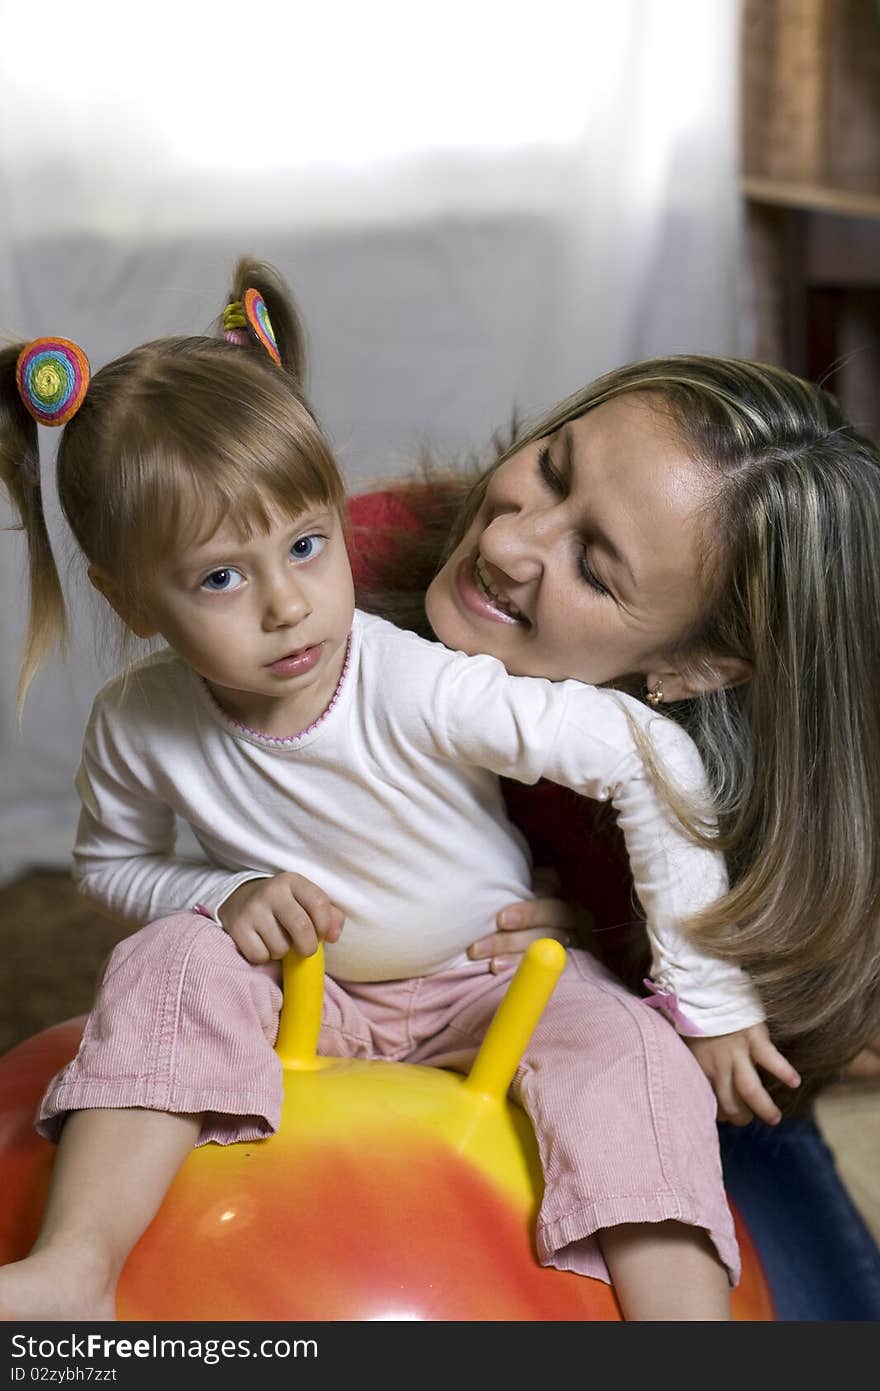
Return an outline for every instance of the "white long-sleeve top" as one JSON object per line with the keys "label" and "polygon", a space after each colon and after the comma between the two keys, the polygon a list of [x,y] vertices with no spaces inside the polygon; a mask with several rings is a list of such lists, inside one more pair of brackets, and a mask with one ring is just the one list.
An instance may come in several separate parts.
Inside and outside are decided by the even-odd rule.
{"label": "white long-sleeve top", "polygon": [[[345,670],[330,708],[308,730],[289,738],[272,738],[238,724],[220,709],[203,681],[168,648],[146,659],[98,693],[88,724],[77,782],[82,808],[73,860],[81,891],[113,915],[136,926],[196,904],[214,916],[236,886],[257,877],[295,870],[317,883],[346,916],[341,939],[326,947],[327,970],[340,981],[377,981],[438,972],[462,962],[467,946],[493,929],[500,907],[532,896],[528,846],[506,815],[497,774],[530,783],[546,778],[616,807],[653,951],[653,978],[681,1032],[719,1035],[763,1019],[757,997],[743,972],[697,951],[680,930],[682,920],[727,889],[723,857],[690,842],[659,797],[638,752],[627,714],[645,729],[666,770],[686,789],[704,789],[704,770],[692,741],[678,725],[623,694],[575,682],[511,677],[500,662],[488,656],[468,657],[358,611],[353,624]],[[191,826],[207,864],[175,857],[175,814]]]}

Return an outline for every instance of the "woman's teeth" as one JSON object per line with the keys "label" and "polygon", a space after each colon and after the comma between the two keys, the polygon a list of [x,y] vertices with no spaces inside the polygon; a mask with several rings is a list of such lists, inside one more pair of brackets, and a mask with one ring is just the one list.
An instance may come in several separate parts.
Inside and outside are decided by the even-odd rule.
{"label": "woman's teeth", "polygon": [[478,556],[474,568],[475,577],[478,587],[486,598],[496,607],[511,617],[521,621],[525,621],[524,617],[521,612],[509,599],[499,592],[491,580],[485,567],[482,557]]}

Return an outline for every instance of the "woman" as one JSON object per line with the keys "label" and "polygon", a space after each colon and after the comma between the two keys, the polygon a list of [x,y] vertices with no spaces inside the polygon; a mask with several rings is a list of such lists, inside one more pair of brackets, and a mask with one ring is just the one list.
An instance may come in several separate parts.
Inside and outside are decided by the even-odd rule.
{"label": "woman", "polygon": [[[855,436],[827,395],[781,371],[744,363],[681,357],[617,371],[564,403],[505,450],[474,486],[450,477],[353,500],[351,512],[361,557],[362,603],[425,632],[422,595],[435,636],[450,645],[500,656],[514,673],[602,680],[596,661],[603,634],[619,623],[633,636],[657,632],[657,614],[686,613],[692,560],[676,542],[710,497],[721,512],[713,534],[714,600],[690,621],[675,661],[652,671],[650,662],[634,663],[635,681],[668,698],[700,742],[715,776],[734,879],[733,892],[710,931],[721,950],[737,951],[737,924],[768,922],[777,905],[816,903],[806,935],[814,944],[797,971],[792,1010],[782,1012],[796,1058],[815,1079],[835,1075],[876,1031],[877,927],[873,834],[877,809],[871,767],[844,790],[845,770],[872,762],[877,737],[870,689],[878,658],[877,602],[870,557],[879,522],[877,450]],[[806,1113],[776,1128],[721,1129],[728,1187],[750,1224],[772,1278],[780,1316],[815,1320],[880,1316],[880,1255],[838,1178],[830,1153]],[[540,861],[556,865],[565,897],[590,905],[596,916],[595,948],[636,989],[640,980],[640,936],[612,827],[596,830],[590,805],[548,787],[509,787],[508,806]],[[592,407],[636,398],[657,406],[700,469],[686,488],[674,468],[653,478],[655,494],[631,504],[641,441],[637,429],[617,453],[589,428]],[[849,1000],[839,1033],[814,1016],[811,1030],[804,1004],[824,979]],[[476,956],[521,951],[532,934],[511,925],[472,949]],[[541,902],[515,908],[524,928],[558,929],[560,906]],[[763,978],[770,999],[780,990],[756,936],[740,959]],[[848,986],[832,961],[836,933],[852,945],[856,965]],[[732,1101],[724,1117],[741,1124],[750,1117]],[[642,588],[620,569],[622,551]]]}

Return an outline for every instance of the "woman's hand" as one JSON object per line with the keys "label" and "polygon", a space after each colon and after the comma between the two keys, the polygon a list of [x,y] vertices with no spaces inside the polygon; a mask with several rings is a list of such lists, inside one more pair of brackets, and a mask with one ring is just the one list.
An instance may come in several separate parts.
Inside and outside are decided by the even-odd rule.
{"label": "woman's hand", "polygon": [[542,896],[512,904],[501,910],[496,917],[496,931],[472,944],[467,953],[472,960],[490,959],[490,972],[497,973],[514,965],[533,941],[546,936],[559,941],[566,947],[587,940],[593,924],[592,914],[587,910],[554,896],[560,884],[554,870],[541,868],[535,871],[533,879],[534,891]]}
{"label": "woman's hand", "polygon": [[757,1071],[758,1065],[792,1088],[799,1086],[801,1079],[793,1067],[771,1042],[766,1025],[762,1023],[729,1034],[713,1037],[686,1037],[685,1040],[711,1083],[718,1103],[718,1119],[740,1126],[747,1125],[755,1115],[772,1126],[781,1121],[781,1113],[766,1090]]}
{"label": "woman's hand", "polygon": [[251,880],[239,886],[223,903],[217,915],[221,924],[245,959],[256,965],[283,958],[291,947],[306,957],[314,953],[320,941],[335,942],[341,933],[344,922],[343,915],[323,890],[302,875],[286,871],[269,878]]}

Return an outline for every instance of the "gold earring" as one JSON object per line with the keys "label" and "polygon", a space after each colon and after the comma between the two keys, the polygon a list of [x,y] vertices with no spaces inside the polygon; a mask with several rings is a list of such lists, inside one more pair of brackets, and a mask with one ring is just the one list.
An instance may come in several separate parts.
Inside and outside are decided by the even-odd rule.
{"label": "gold earring", "polygon": [[649,704],[655,708],[661,704],[663,700],[662,685],[662,678],[658,678],[653,689],[646,690],[646,699]]}

